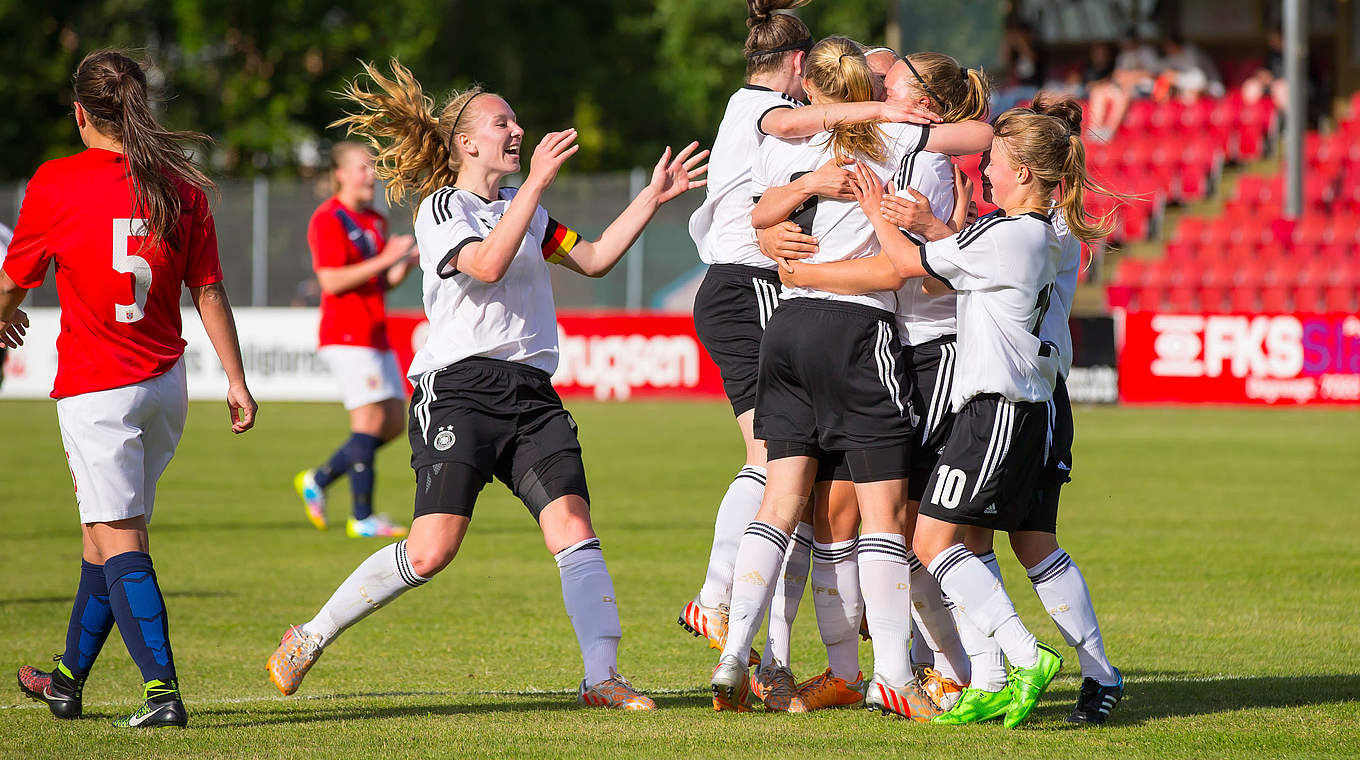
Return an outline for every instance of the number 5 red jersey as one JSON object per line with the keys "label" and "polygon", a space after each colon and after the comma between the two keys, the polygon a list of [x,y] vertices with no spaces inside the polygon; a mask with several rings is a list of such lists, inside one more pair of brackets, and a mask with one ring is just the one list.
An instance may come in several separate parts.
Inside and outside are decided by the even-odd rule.
{"label": "number 5 red jersey", "polygon": [[58,398],[128,385],[154,377],[172,368],[184,352],[180,312],[181,283],[192,288],[222,281],[214,222],[203,191],[186,183],[177,183],[181,201],[181,219],[166,242],[152,245],[144,216],[136,212],[130,171],[123,154],[92,148],[79,154],[43,164],[29,182],[14,235],[2,268],[18,286],[29,289],[42,285],[51,261],[56,263],[56,282],[61,309],[61,330],[57,340],[58,368],[52,396]]}

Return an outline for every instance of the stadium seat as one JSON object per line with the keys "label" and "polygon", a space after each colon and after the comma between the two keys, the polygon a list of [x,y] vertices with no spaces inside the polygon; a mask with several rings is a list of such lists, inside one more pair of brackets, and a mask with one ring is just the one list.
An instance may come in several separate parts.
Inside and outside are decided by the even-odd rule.
{"label": "stadium seat", "polygon": [[1324,309],[1329,312],[1354,313],[1356,306],[1356,288],[1352,286],[1340,285],[1335,285],[1326,288]]}
{"label": "stadium seat", "polygon": [[1230,298],[1230,307],[1233,312],[1242,312],[1253,313],[1258,310],[1257,292],[1254,287],[1244,286],[1238,286],[1232,290]]}
{"label": "stadium seat", "polygon": [[1202,311],[1211,312],[1221,312],[1226,310],[1230,303],[1228,296],[1230,289],[1216,286],[1204,286],[1199,289],[1199,303]]}
{"label": "stadium seat", "polygon": [[1272,286],[1261,289],[1261,311],[1269,313],[1287,313],[1291,311],[1291,301],[1289,289],[1281,286]]}
{"label": "stadium seat", "polygon": [[1313,285],[1299,285],[1293,288],[1293,307],[1296,312],[1311,313],[1325,311],[1324,290]]}
{"label": "stadium seat", "polygon": [[1187,313],[1198,311],[1198,305],[1196,289],[1192,287],[1182,285],[1171,288],[1167,293],[1164,302],[1167,309],[1173,312]]}

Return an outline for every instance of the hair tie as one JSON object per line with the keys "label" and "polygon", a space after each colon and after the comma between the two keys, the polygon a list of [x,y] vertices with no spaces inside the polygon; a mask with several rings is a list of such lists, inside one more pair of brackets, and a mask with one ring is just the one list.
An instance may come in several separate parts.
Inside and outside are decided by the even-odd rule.
{"label": "hair tie", "polygon": [[941,108],[946,112],[950,110],[949,104],[927,85],[925,81],[911,62],[907,56],[901,59],[907,66],[918,82],[927,94],[932,97]]}
{"label": "hair tie", "polygon": [[796,50],[800,50],[806,53],[812,49],[813,45],[813,39],[809,36],[795,42],[764,50],[757,50],[747,53],[746,56],[749,59],[765,55]]}
{"label": "hair tie", "polygon": [[456,126],[466,109],[475,98],[483,92],[475,91],[465,102],[463,106],[458,111],[451,125],[450,137],[448,138],[447,147],[450,156],[454,155],[453,141],[456,133]]}

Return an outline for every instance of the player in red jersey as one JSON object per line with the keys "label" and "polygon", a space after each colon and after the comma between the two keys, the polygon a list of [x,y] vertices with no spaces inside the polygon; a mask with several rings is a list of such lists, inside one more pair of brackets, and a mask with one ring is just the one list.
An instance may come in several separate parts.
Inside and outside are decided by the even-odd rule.
{"label": "player in red jersey", "polygon": [[340,381],[343,403],[349,413],[351,435],[322,466],[300,472],[293,481],[310,521],[319,529],[327,528],[325,488],[340,476],[349,476],[353,506],[346,533],[351,537],[403,537],[407,529],[372,511],[376,450],[405,430],[403,374],[386,336],[384,291],[403,282],[419,257],[410,235],[387,236],[386,218],[372,208],[376,176],[370,148],[358,142],[340,142],[332,150],[334,194],[315,211],[308,225],[308,240],[322,295],[318,353]]}
{"label": "player in red jersey", "polygon": [[60,718],[79,718],[84,681],[115,621],[145,683],[143,707],[114,725],[136,727],[184,725],[188,719],[179,692],[164,603],[150,556],[147,531],[158,479],[173,456],[185,422],[187,399],[179,300],[186,285],[229,380],[227,396],[232,431],[239,434],[253,427],[257,407],[246,385],[236,329],[222,280],[214,223],[203,191],[212,184],[183,152],[182,143],[207,139],[198,134],[169,132],[157,123],[148,103],[145,74],[137,63],[114,50],[88,54],[76,70],[74,116],[86,152],[42,164],[29,183],[14,237],[0,273],[0,339],[13,348],[23,342],[13,326],[24,321],[17,308],[29,289],[40,286],[54,260],[61,318],[54,397],[82,523],[83,562],[63,655],[51,673],[24,666],[17,675],[21,688]]}

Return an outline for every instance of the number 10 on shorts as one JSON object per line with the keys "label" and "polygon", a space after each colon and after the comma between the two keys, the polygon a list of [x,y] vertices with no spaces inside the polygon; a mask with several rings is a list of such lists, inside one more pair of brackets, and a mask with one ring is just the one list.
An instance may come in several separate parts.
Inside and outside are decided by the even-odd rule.
{"label": "number 10 on shorts", "polygon": [[935,487],[931,496],[931,502],[949,509],[954,509],[958,506],[966,480],[966,473],[962,470],[945,465],[941,465],[935,475]]}

